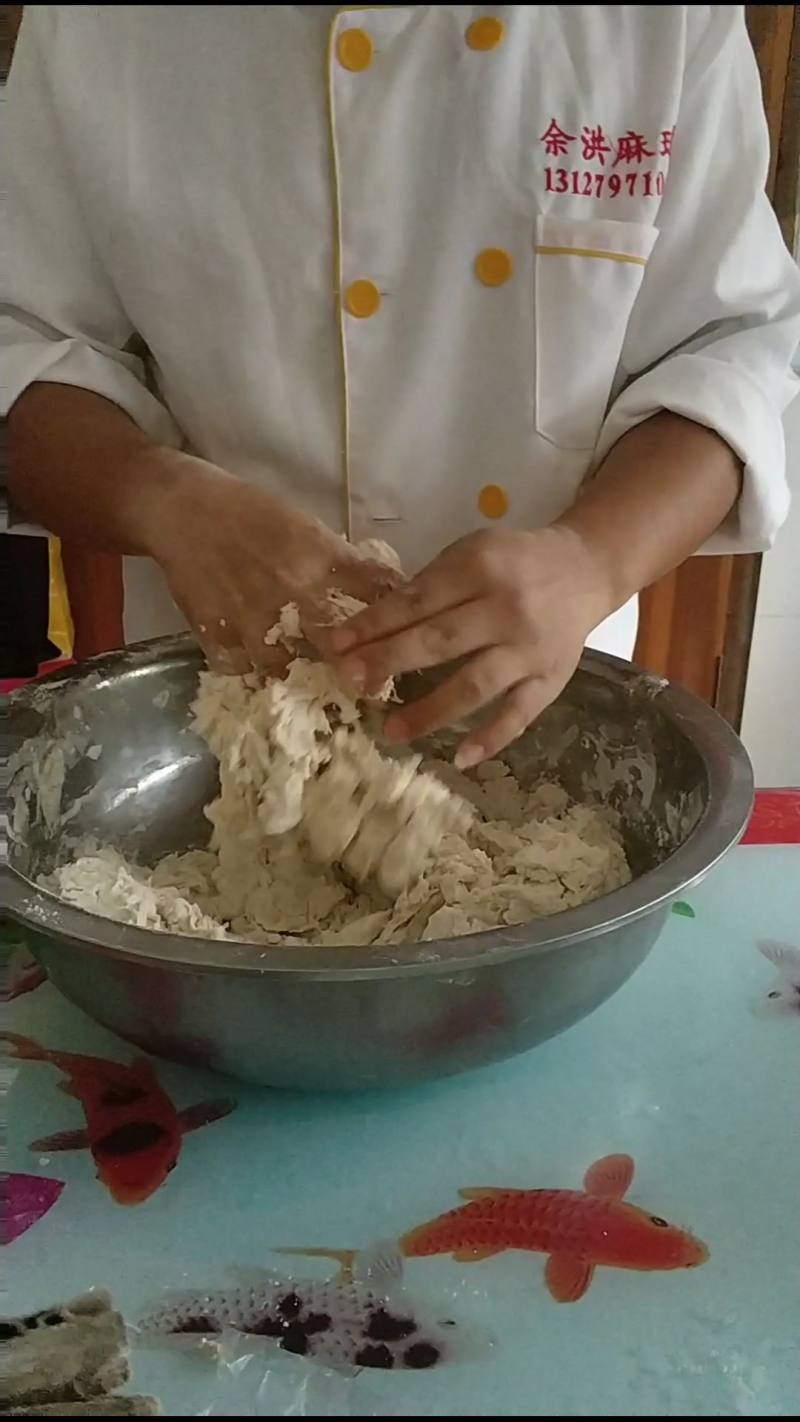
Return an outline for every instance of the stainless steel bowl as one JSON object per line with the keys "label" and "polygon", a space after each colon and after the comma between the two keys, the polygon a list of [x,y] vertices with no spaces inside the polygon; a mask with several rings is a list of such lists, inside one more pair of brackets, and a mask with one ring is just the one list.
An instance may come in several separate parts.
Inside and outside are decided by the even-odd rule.
{"label": "stainless steel bowl", "polygon": [[555,777],[578,799],[610,802],[619,810],[634,882],[598,901],[550,918],[452,940],[376,948],[264,947],[184,938],[119,924],[66,905],[36,884],[89,835],[147,864],[169,851],[203,845],[210,831],[202,809],[217,791],[216,763],[187,726],[202,657],[187,638],[156,641],[96,660],[13,694],[8,709],[12,823],[3,896],[31,949],[64,994],[113,1031],[148,1051],[275,1086],[323,1089],[382,1087],[453,1073],[522,1052],[575,1023],[615,992],[654,946],[672,901],[701,879],[742,834],[752,803],[752,772],[741,742],[722,720],[694,697],[609,657],[588,653],[563,696],[511,749],[506,757],[522,783]]}

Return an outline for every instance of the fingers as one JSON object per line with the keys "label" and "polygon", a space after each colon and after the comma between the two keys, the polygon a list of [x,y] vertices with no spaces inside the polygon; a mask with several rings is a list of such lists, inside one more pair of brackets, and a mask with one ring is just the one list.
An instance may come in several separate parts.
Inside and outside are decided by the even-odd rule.
{"label": "fingers", "polygon": [[353,557],[346,566],[332,566],[325,583],[294,598],[299,607],[304,636],[317,647],[323,656],[332,657],[331,639],[333,634],[331,591],[337,589],[369,605],[405,583],[403,575],[394,569],[378,563]]}
{"label": "fingers", "polygon": [[516,648],[500,646],[480,652],[431,693],[389,717],[385,725],[385,734],[393,741],[413,740],[445,727],[454,725],[475,712],[519,681],[525,675],[524,650]]}
{"label": "fingers", "polygon": [[290,655],[283,647],[259,645],[246,636],[239,644],[227,646],[198,637],[210,670],[221,675],[244,675],[256,669],[271,676],[283,676],[291,659]]}
{"label": "fingers", "polygon": [[455,761],[457,768],[464,770],[498,754],[523,733],[534,720],[557,698],[565,683],[560,678],[532,676],[512,688],[503,699],[499,708],[484,725],[464,739],[457,751]]}
{"label": "fingers", "polygon": [[252,670],[252,661],[246,650],[242,646],[227,648],[214,643],[200,642],[206,658],[209,670],[221,675],[242,675]]}
{"label": "fingers", "polygon": [[241,674],[251,669],[251,658],[242,643],[238,630],[238,620],[233,616],[222,616],[215,614],[205,613],[196,618],[189,618],[192,630],[204,653],[210,670],[220,674]]}
{"label": "fingers", "polygon": [[[347,575],[344,580],[347,590],[369,604],[393,590],[406,585],[407,580],[402,572],[394,568],[370,559],[354,559],[352,564],[348,564]],[[335,569],[333,576],[335,585]]]}
{"label": "fingers", "polygon": [[225,614],[205,614],[192,621],[192,629],[203,650],[210,670],[221,675],[240,675],[249,673],[255,668],[273,675],[282,675],[290,659],[284,648],[266,643],[265,638],[275,619],[268,609],[264,617],[255,617],[240,606],[234,594],[219,603],[227,608]]}
{"label": "fingers", "polygon": [[318,586],[317,599],[327,616],[320,617],[320,623],[329,622],[329,606],[326,596],[327,589],[338,589],[369,605],[406,583],[404,575],[393,568],[370,559],[362,558],[349,550],[347,558],[331,565],[325,578]]}
{"label": "fingers", "polygon": [[256,669],[270,676],[283,676],[293,656],[281,645],[265,644],[263,628],[259,625],[256,629],[244,627],[242,639],[246,658],[248,664],[245,670],[250,671]]}
{"label": "fingers", "polygon": [[460,576],[457,568],[442,557],[435,560],[413,580],[397,588],[332,632],[329,639],[330,649],[334,655],[342,655],[364,644],[397,634],[424,620],[471,600],[470,593],[462,572]]}
{"label": "fingers", "polygon": [[496,619],[487,601],[476,601],[442,613],[403,631],[365,645],[338,661],[338,669],[346,680],[357,689],[370,694],[385,684],[389,678],[448,662],[491,645],[496,639]]}
{"label": "fingers", "polygon": [[318,650],[323,657],[327,656],[329,649],[329,640],[331,632],[331,604],[326,594],[310,593],[296,599],[299,613],[302,636]]}

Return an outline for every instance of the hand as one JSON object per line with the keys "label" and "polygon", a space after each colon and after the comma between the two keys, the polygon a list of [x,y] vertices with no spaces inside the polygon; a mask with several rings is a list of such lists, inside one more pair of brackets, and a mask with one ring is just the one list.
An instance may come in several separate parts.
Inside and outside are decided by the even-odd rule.
{"label": "hand", "polygon": [[455,762],[463,769],[497,753],[516,737],[558,696],[575,670],[588,634],[614,607],[603,569],[580,538],[571,529],[556,525],[538,532],[488,531],[473,532],[444,549],[418,576],[326,636],[326,644],[339,659],[338,667],[351,684],[369,694],[389,677],[466,657],[470,658],[431,694],[393,714],[385,723],[390,740],[411,740],[455,723],[501,698],[483,725],[462,742]]}
{"label": "hand", "polygon": [[174,599],[204,649],[211,669],[232,674],[262,667],[277,671],[284,662],[280,650],[266,645],[264,639],[286,602],[299,604],[305,637],[314,642],[325,619],[325,593],[333,586],[368,603],[397,584],[399,576],[383,565],[361,557],[343,538],[289,504],[197,458],[169,455],[169,466],[158,492],[142,512],[143,528],[139,541],[162,567]]}

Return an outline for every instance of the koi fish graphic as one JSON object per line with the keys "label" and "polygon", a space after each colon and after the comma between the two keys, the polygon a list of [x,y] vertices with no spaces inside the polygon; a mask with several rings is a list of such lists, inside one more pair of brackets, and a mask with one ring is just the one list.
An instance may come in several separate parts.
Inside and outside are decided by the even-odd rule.
{"label": "koi fish graphic", "polygon": [[[546,1253],[545,1282],[556,1302],[576,1302],[587,1292],[597,1266],[643,1271],[668,1270],[699,1267],[710,1257],[707,1247],[692,1234],[623,1200],[634,1178],[634,1162],[628,1155],[610,1155],[596,1162],[585,1175],[584,1190],[542,1189],[468,1188],[459,1192],[466,1203],[402,1235],[395,1249],[406,1259],[448,1254],[463,1265],[484,1260],[510,1249]],[[337,1258],[346,1270],[351,1252],[302,1248],[285,1252]]]}
{"label": "koi fish graphic", "polygon": [[223,1336],[268,1339],[283,1350],[329,1367],[407,1370],[425,1370],[461,1357],[466,1345],[454,1321],[425,1316],[403,1287],[401,1258],[367,1251],[349,1254],[346,1268],[330,1279],[297,1279],[268,1271],[246,1270],[230,1288],[169,1295],[136,1325],[139,1341],[150,1346],[157,1342],[222,1342]]}
{"label": "koi fish graphic", "polygon": [[778,980],[775,986],[767,995],[774,1009],[785,1014],[800,1015],[800,948],[774,940],[763,940],[757,944],[759,950],[778,971]]}
{"label": "koi fish graphic", "polygon": [[39,1221],[56,1203],[64,1187],[64,1181],[22,1173],[13,1173],[6,1176],[2,1213],[0,1215],[0,1243],[5,1245],[11,1243]]}
{"label": "koi fish graphic", "polygon": [[47,980],[47,975],[44,969],[25,951],[15,953],[12,949],[12,952],[5,983],[0,989],[0,1002],[7,1003],[35,989]]}
{"label": "koi fish graphic", "polygon": [[64,1074],[61,1090],[81,1103],[87,1128],[65,1131],[32,1143],[31,1150],[53,1152],[88,1149],[94,1159],[97,1176],[117,1203],[130,1206],[142,1203],[162,1185],[179,1158],[184,1134],[229,1114],[237,1104],[231,1100],[206,1102],[178,1111],[160,1084],[150,1063],[141,1058],[127,1065],[98,1057],[49,1050],[27,1038],[12,1033],[1,1033],[0,1042],[9,1046],[17,1059],[50,1063]]}

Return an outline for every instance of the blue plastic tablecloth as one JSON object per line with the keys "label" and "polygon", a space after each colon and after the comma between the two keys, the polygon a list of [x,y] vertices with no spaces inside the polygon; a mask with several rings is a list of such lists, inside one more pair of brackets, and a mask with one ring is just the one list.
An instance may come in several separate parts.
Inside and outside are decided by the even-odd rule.
{"label": "blue plastic tablecloth", "polygon": [[[442,1257],[405,1263],[408,1297],[460,1324],[464,1358],[423,1372],[333,1372],[265,1345],[235,1366],[213,1364],[190,1350],[134,1351],[135,1387],[158,1394],[168,1415],[505,1415],[792,1416],[800,1406],[800,984],[793,998],[791,956],[783,977],[758,950],[759,940],[777,939],[800,948],[800,847],[739,848],[691,897],[693,916],[674,914],[651,957],[619,994],[580,1026],[522,1058],[478,1073],[402,1093],[338,1098],[271,1093],[158,1062],[158,1078],[179,1107],[234,1094],[238,1104],[231,1114],[186,1137],[176,1169],[146,1203],[128,1210],[113,1202],[86,1153],[31,1153],[30,1142],[84,1123],[79,1104],[56,1089],[59,1075],[50,1064],[24,1063],[10,1091],[10,1171],[65,1181],[56,1202],[3,1251],[6,1313],[34,1310],[93,1287],[105,1287],[130,1321],[165,1290],[223,1285],[229,1269],[262,1264],[304,1278],[336,1267],[275,1258],[271,1247],[301,1243],[349,1246],[389,1239],[457,1204],[459,1186],[580,1187],[586,1167],[609,1152],[628,1152],[637,1162],[630,1200],[691,1229],[710,1247],[710,1261],[700,1269],[657,1274],[601,1269],[581,1302],[559,1306],[544,1288],[542,1255],[510,1252],[469,1266]],[[17,998],[5,1012],[11,1028],[49,1047],[130,1061],[134,1050],[97,1028],[47,984]]]}

